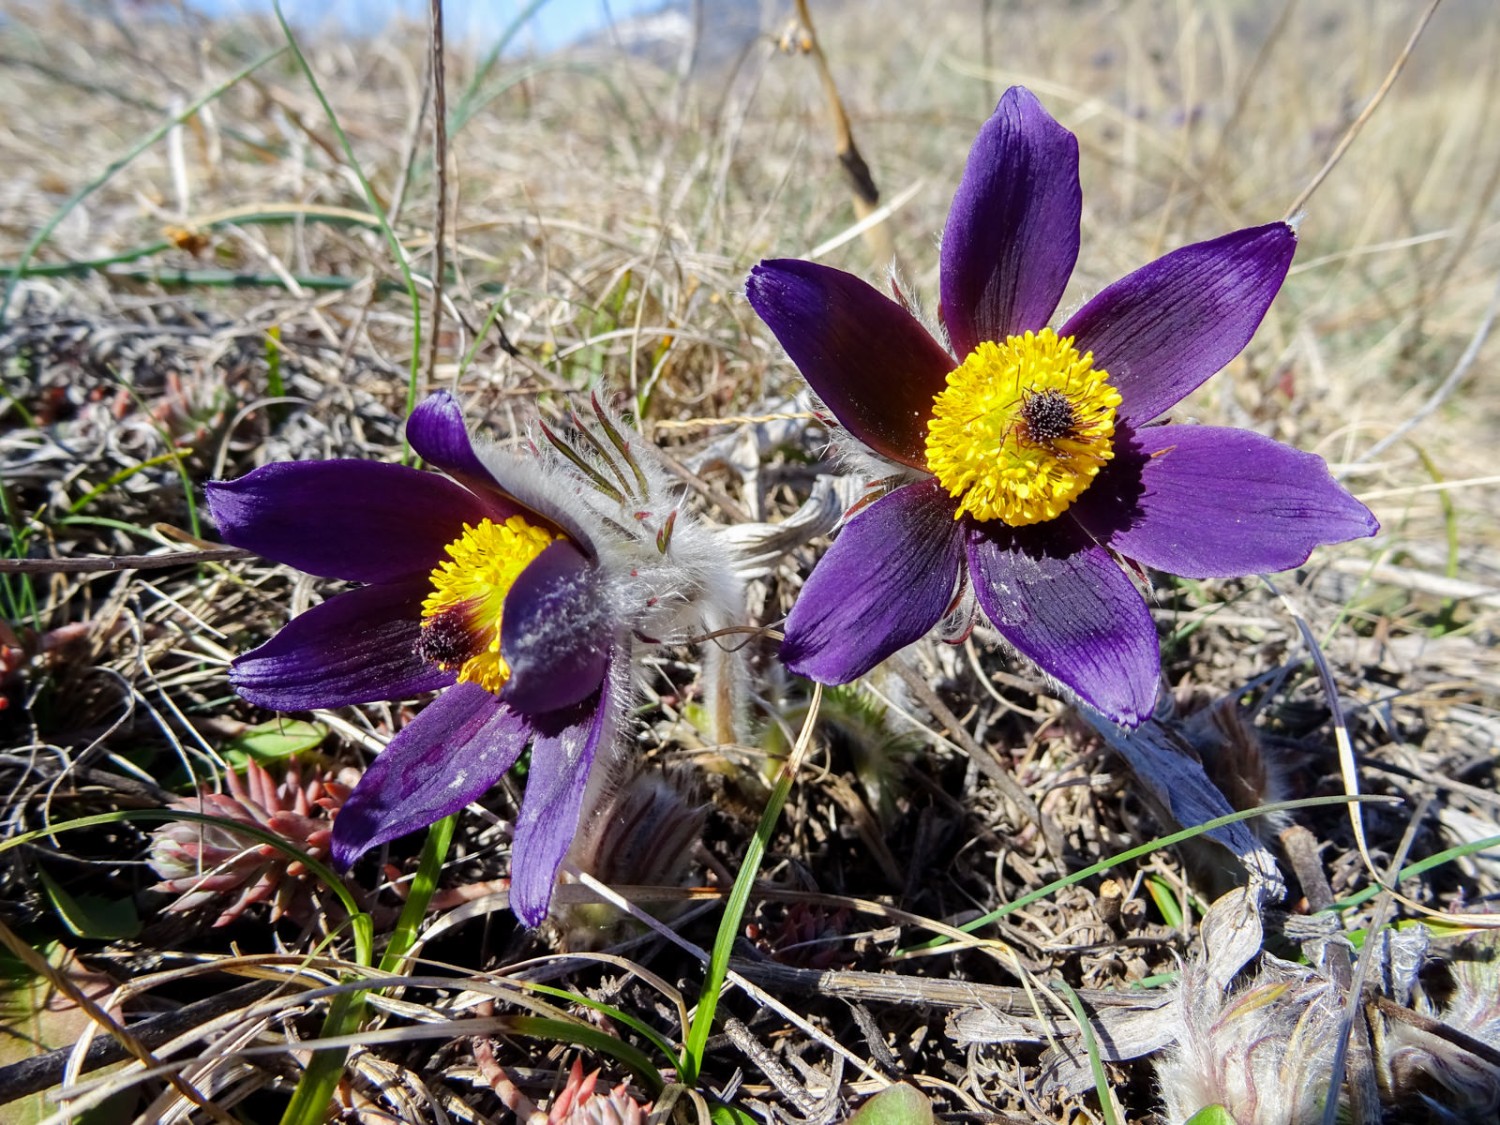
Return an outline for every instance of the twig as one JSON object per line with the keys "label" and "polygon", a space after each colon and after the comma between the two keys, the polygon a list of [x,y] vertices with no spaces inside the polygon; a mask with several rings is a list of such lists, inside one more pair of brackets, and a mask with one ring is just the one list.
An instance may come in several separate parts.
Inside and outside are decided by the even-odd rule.
{"label": "twig", "polygon": [[732,415],[720,417],[699,417],[680,419],[657,419],[652,422],[653,428],[660,430],[711,428],[721,426],[755,425],[779,421],[796,420],[816,420],[818,415],[809,411],[801,412],[784,412],[755,415]]}
{"label": "twig", "polygon": [[[847,242],[884,224],[889,216],[913,199],[925,184],[924,180],[918,179],[892,198],[871,210],[853,224],[805,253],[806,260],[817,261],[842,246]],[[894,256],[889,260],[894,261]]]}
{"label": "twig", "polygon": [[433,91],[434,160],[436,179],[436,194],[432,272],[432,308],[427,370],[427,384],[433,386],[438,359],[443,311],[443,277],[445,266],[445,246],[447,195],[447,138],[446,73],[442,0],[430,0],[430,69]]}
{"label": "twig", "polygon": [[754,1035],[742,1021],[732,1017],[725,1020],[724,1029],[729,1039],[762,1073],[774,1086],[804,1114],[813,1114],[819,1109],[819,1103],[775,1057],[756,1039]]}
{"label": "twig", "polygon": [[1500,1050],[1483,1041],[1430,1017],[1404,1007],[1388,997],[1377,994],[1371,998],[1371,1005],[1382,1015],[1432,1035],[1460,1048],[1486,1063],[1491,1067],[1500,1068]]}
{"label": "twig", "polygon": [[[953,1010],[976,1009],[1020,1016],[1035,1016],[1035,1004],[1025,988],[934,977],[849,970],[821,970],[800,968],[773,962],[736,958],[730,964],[739,975],[774,989],[866,1003],[873,1002]],[[1147,1010],[1162,1007],[1173,999],[1166,991],[1134,991],[1080,988],[1076,991],[1091,1009]]]}
{"label": "twig", "polygon": [[[156,1015],[132,1026],[131,1030],[141,1047],[154,1050],[224,1013],[251,1006],[278,986],[273,981],[254,981],[195,1002],[177,1010]],[[46,1090],[64,1080],[66,1066],[77,1047],[70,1045],[0,1068],[0,1105]],[[94,1038],[84,1056],[77,1073],[83,1074],[131,1057],[130,1051],[115,1038]]]}
{"label": "twig", "polygon": [[[835,152],[851,185],[855,213],[861,220],[870,215],[879,206],[879,193],[868,166],[857,148],[847,113],[813,25],[806,0],[796,0],[798,19],[805,33],[802,45],[815,64],[832,116],[835,135]],[[864,230],[865,239],[877,267],[883,269],[892,263],[895,257],[893,241],[887,224],[880,223]]]}
{"label": "twig", "polygon": [[1318,855],[1318,840],[1311,831],[1301,824],[1293,824],[1283,831],[1279,838],[1283,849],[1301,886],[1310,913],[1317,913],[1331,907],[1336,901]]}
{"label": "twig", "polygon": [[191,551],[178,551],[166,554],[102,556],[76,558],[0,558],[0,574],[76,573],[113,572],[129,570],[160,569],[184,565],[235,560],[252,556],[255,552],[233,547],[223,547]]}
{"label": "twig", "polygon": [[1412,33],[1380,86],[1364,109],[1347,130],[1324,165],[1288,208],[1283,217],[1288,222],[1303,209],[1311,196],[1336,166],[1393,85],[1409,58],[1441,0],[1432,0],[1418,21]]}
{"label": "twig", "polygon": [[[1369,923],[1360,957],[1351,974],[1347,948],[1335,946],[1333,965],[1335,980],[1346,993],[1346,1005],[1332,1062],[1328,1093],[1321,1125],[1333,1125],[1339,1108],[1336,1092],[1343,1080],[1346,1062],[1350,1071],[1347,1084],[1350,1097],[1350,1112],[1355,1123],[1379,1122],[1378,1094],[1371,1053],[1370,1028],[1365,1009],[1360,1006],[1372,960],[1379,946],[1378,935],[1386,923],[1392,903],[1401,897],[1386,889],[1378,898]],[[1410,819],[1402,838],[1380,882],[1387,887],[1394,886],[1433,797],[1430,793],[1420,803]]]}
{"label": "twig", "polygon": [[750,514],[745,508],[720,489],[705,481],[664,449],[659,447],[655,454],[666,464],[667,468],[689,488],[717,507],[734,523],[746,523],[753,522]]}
{"label": "twig", "polygon": [[[1425,572],[1410,567],[1364,561],[1355,558],[1331,559],[1327,568],[1334,572],[1358,577],[1374,584],[1392,587],[1450,601],[1468,601],[1477,607],[1492,608],[1500,607],[1500,589],[1482,584]],[[1361,492],[1361,499],[1369,500],[1372,494]],[[1409,489],[1400,492],[1417,492],[1419,489]],[[1455,487],[1466,482],[1451,482]],[[1399,490],[1388,490],[1388,494]]]}
{"label": "twig", "polygon": [[1464,379],[1487,339],[1500,312],[1500,278],[1497,283],[1489,304],[1469,343],[1448,375],[1426,402],[1397,428],[1366,451],[1358,463],[1363,464],[1373,461],[1378,455],[1401,439],[1440,407]]}

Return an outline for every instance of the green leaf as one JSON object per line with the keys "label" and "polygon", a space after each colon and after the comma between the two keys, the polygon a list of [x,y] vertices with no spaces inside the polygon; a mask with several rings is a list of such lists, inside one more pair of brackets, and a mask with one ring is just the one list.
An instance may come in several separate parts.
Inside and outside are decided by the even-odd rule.
{"label": "green leaf", "polygon": [[236,754],[264,762],[293,756],[317,748],[329,734],[328,728],[322,724],[299,720],[276,719],[248,728],[224,745],[232,763]]}
{"label": "green leaf", "polygon": [[1237,1125],[1235,1120],[1226,1108],[1221,1105],[1211,1105],[1203,1108],[1186,1121],[1183,1125]]}
{"label": "green leaf", "polygon": [[1179,897],[1174,887],[1167,881],[1156,875],[1148,875],[1145,880],[1145,887],[1167,925],[1180,930],[1184,929],[1184,917]]}
{"label": "green leaf", "polygon": [[714,1125],[760,1125],[759,1120],[741,1108],[729,1104],[716,1102],[712,1104],[710,1111],[710,1118]]}
{"label": "green leaf", "polygon": [[[90,1017],[43,977],[33,975],[23,962],[7,953],[0,960],[0,1068],[20,1063],[57,1048],[72,1046],[91,1025]],[[68,948],[55,944],[39,949],[54,970],[95,1001],[104,1003],[116,987],[113,979],[82,966]],[[44,1092],[6,1103],[1,1114],[7,1125],[35,1125],[51,1117],[57,1106]],[[129,1090],[78,1118],[79,1125],[113,1125],[129,1121],[136,1094]]]}
{"label": "green leaf", "polygon": [[913,1086],[905,1084],[897,1084],[887,1088],[865,1102],[850,1119],[850,1125],[933,1125],[934,1115],[930,1101]]}
{"label": "green leaf", "polygon": [[132,938],[138,935],[142,928],[133,902],[129,899],[113,900],[92,894],[82,894],[76,898],[63,889],[43,868],[37,867],[36,872],[54,910],[70,932],[79,937],[96,940],[112,940]]}

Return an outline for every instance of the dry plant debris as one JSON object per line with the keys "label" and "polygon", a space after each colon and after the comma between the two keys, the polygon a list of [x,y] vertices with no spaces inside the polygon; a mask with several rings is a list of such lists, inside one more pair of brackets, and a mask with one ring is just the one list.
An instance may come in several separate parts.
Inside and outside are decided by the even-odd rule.
{"label": "dry plant debris", "polygon": [[[727,894],[813,700],[777,660],[777,631],[860,482],[836,459],[794,369],[744,299],[746,273],[762,257],[813,257],[878,282],[894,246],[905,297],[938,292],[936,239],[973,135],[1008,85],[1026,84],[1081,142],[1086,258],[1062,297],[1063,313],[1170,248],[1281,217],[1366,109],[1426,15],[1426,2],[1029,6],[822,0],[778,49],[793,6],[766,4],[756,36],[744,5],[703,2],[682,41],[645,48],[623,33],[538,58],[449,44],[438,86],[421,26],[368,35],[297,32],[316,90],[272,19],[221,22],[149,5],[26,5],[0,19],[1,152],[0,478],[0,782],[6,851],[0,854],[0,1117],[60,1121],[94,1107],[110,1121],[277,1121],[313,1062],[305,1047],[360,974],[393,975],[373,990],[332,1096],[345,1121],[643,1120],[648,1114],[830,1123],[896,1081],[919,1089],[942,1120],[1175,1123],[1216,1104],[1238,1124],[1343,1120],[1402,1123],[1489,1120],[1500,1105],[1494,905],[1500,890],[1500,539],[1494,464],[1500,253],[1500,29],[1483,0],[1443,3],[1338,162],[1304,202],[1288,281],[1248,349],[1173,417],[1245,428],[1318,454],[1382,523],[1378,538],[1327,548],[1275,582],[1144,577],[1162,649],[1163,693],[1154,717],[1129,736],[1062,703],[981,624],[957,646],[930,639],[821,700],[816,730],[755,881],[700,1074],[672,1083]],[[317,874],[342,772],[365,770],[426,700],[396,700],[278,717],[233,694],[227,665],[340,588],[260,557],[221,553],[202,487],[274,463],[332,458],[401,462],[413,371],[421,391],[450,390],[482,431],[520,442],[536,418],[562,430],[595,392],[658,450],[687,511],[735,546],[749,625],[712,638],[652,637],[626,725],[632,768],[537,930],[508,913],[511,843],[527,779],[512,774],[461,815],[409,957],[362,968],[349,903],[385,945],[421,879],[421,835],[390,840],[340,876]],[[195,823],[162,824],[176,810],[225,811],[305,847],[311,866]],[[726,742],[703,653],[744,661],[748,727]],[[1167,846],[1140,847],[1209,812],[1325,797]],[[828,132],[830,79],[837,127],[882,193],[856,216]],[[204,859],[204,875],[152,869],[167,843]]]}

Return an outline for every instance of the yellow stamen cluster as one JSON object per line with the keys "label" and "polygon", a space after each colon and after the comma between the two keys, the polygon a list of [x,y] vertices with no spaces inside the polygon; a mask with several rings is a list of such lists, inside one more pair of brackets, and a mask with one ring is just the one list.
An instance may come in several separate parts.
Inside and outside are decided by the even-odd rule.
{"label": "yellow stamen cluster", "polygon": [[1108,373],[1092,366],[1092,353],[1078,353],[1071,338],[1060,338],[1049,328],[1008,338],[1004,343],[982,342],[947,378],[947,388],[936,395],[926,443],[927,466],[952,497],[960,498],[955,517],[968,513],[978,520],[998,520],[1015,527],[1057,518],[1093,481],[1102,466],[1113,457],[1114,416],[1122,398],[1108,381]]}
{"label": "yellow stamen cluster", "polygon": [[441,563],[431,572],[432,593],[423,601],[421,651],[441,668],[458,671],[458,682],[473,682],[496,694],[510,677],[510,668],[501,655],[501,625],[505,597],[520,574],[557,536],[514,515],[500,525],[487,518],[474,527],[465,524],[463,534],[445,548],[450,560]]}

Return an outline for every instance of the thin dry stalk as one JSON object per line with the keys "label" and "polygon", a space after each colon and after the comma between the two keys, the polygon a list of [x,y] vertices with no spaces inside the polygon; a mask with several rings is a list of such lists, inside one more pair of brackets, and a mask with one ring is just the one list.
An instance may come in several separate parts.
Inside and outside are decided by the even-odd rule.
{"label": "thin dry stalk", "polygon": [[1406,43],[1395,59],[1381,84],[1359,115],[1345,132],[1324,164],[1289,206],[1283,216],[1284,220],[1291,220],[1300,214],[1313,194],[1341,160],[1395,83],[1442,0],[1432,0],[1418,19]]}
{"label": "thin dry stalk", "polygon": [[[799,45],[813,60],[827,101],[834,132],[834,149],[851,187],[852,201],[857,218],[863,220],[870,218],[879,206],[879,191],[868,166],[856,145],[844,103],[811,19],[808,0],[796,0],[801,33]],[[882,269],[896,265],[894,244],[888,224],[876,222],[864,229],[863,234],[874,265]]]}

